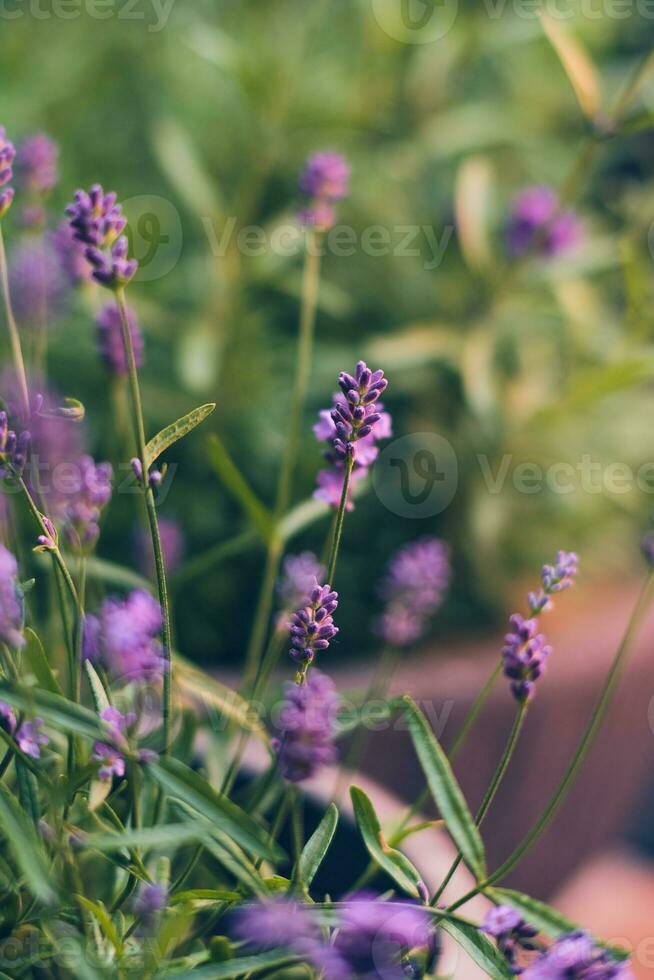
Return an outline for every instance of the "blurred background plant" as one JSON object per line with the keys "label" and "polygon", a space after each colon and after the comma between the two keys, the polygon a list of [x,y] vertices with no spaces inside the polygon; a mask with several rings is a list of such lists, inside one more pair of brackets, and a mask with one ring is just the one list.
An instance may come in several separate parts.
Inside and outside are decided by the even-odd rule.
{"label": "blurred background plant", "polygon": [[[47,199],[47,226],[55,228],[73,189],[100,179],[126,202],[134,253],[142,265],[129,298],[144,337],[143,385],[149,433],[206,399],[219,406],[199,437],[179,444],[171,458],[161,516],[168,521],[176,624],[188,655],[207,664],[242,656],[242,622],[258,591],[265,530],[285,435],[301,282],[301,247],[293,248],[300,170],[308,153],[323,148],[344,152],[352,166],[351,195],[338,212],[352,239],[324,256],[310,399],[295,490],[298,502],[311,497],[321,453],[310,430],[339,370],[362,356],[387,369],[394,434],[439,433],[454,447],[459,485],[450,505],[426,518],[387,510],[384,493],[363,493],[342,551],[341,656],[372,651],[378,640],[361,626],[369,621],[377,584],[367,572],[409,539],[435,534],[448,542],[455,563],[451,595],[438,621],[440,630],[467,630],[505,615],[510,581],[548,556],[554,542],[572,542],[595,575],[629,573],[654,484],[621,492],[596,482],[594,490],[522,492],[511,481],[518,464],[579,463],[586,454],[604,473],[616,461],[637,470],[651,455],[653,365],[651,264],[653,80],[636,74],[654,40],[654,21],[636,12],[626,18],[578,13],[563,24],[529,14],[526,6],[461,3],[451,30],[432,44],[398,43],[372,1],[202,0],[160,8],[144,1],[128,16],[119,4],[99,20],[92,5],[80,5],[74,17],[19,5],[2,42],[3,121],[15,140],[43,130],[61,145],[59,182]],[[87,405],[87,448],[97,459],[115,458],[114,420],[125,430],[124,391],[98,354],[94,321],[101,301],[88,285],[76,296],[49,295],[48,366],[52,386]],[[33,364],[42,367],[25,258],[41,231],[17,206],[6,223],[17,311]],[[147,570],[131,498],[117,494],[99,545],[101,560]],[[526,187],[550,187],[577,216],[558,236],[540,215],[548,200],[515,200]],[[299,515],[318,516],[287,543],[291,551],[320,550],[327,517],[311,505]],[[111,587],[125,573],[96,564],[90,588]],[[508,455],[508,476],[499,493],[487,488]],[[250,225],[270,235],[288,229],[274,249]],[[630,78],[636,82],[622,105],[615,102]],[[626,124],[614,135],[615,112]],[[46,257],[39,282],[48,282]]]}

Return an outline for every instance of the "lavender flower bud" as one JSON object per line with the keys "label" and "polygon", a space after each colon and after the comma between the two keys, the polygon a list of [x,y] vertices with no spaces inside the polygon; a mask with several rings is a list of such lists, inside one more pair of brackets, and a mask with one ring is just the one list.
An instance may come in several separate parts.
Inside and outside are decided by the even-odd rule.
{"label": "lavender flower bud", "polygon": [[535,681],[544,673],[547,661],[552,652],[543,635],[537,633],[537,619],[526,620],[519,614],[515,614],[510,617],[511,631],[505,637],[505,645],[502,650],[505,676],[511,680],[511,689],[517,700],[524,701],[533,698]]}
{"label": "lavender flower bud", "polygon": [[92,268],[93,278],[100,284],[115,291],[127,284],[137,271],[138,262],[128,259],[128,240],[122,233],[128,223],[122,212],[122,206],[116,203],[116,193],[105,194],[101,185],[94,185],[88,194],[81,190],[75,193],[74,202],[66,209],[75,238],[86,245],[85,256]]}
{"label": "lavender flower bud", "polygon": [[306,606],[302,607],[292,616],[290,632],[292,637],[292,647],[289,653],[292,659],[303,666],[310,664],[314,659],[317,652],[327,650],[330,642],[338,633],[338,628],[334,626],[332,614],[338,606],[338,594],[332,591],[329,585],[321,586],[315,581]]}
{"label": "lavender flower bud", "polygon": [[539,931],[528,925],[514,909],[506,905],[500,905],[489,910],[481,927],[481,931],[494,938],[500,951],[505,957],[512,970],[517,973],[521,972],[517,964],[517,956],[520,951],[532,951],[538,947],[532,941]]}
{"label": "lavender flower bud", "polygon": [[31,722],[27,721],[22,724],[16,733],[15,739],[18,746],[23,753],[35,759],[39,759],[41,755],[41,747],[49,744],[49,739],[47,735],[40,730],[43,725],[42,719],[37,718]]}
{"label": "lavender flower bud", "polygon": [[531,612],[535,614],[550,610],[553,605],[550,597],[573,586],[578,569],[578,556],[573,552],[559,551],[554,565],[544,565],[541,573],[542,589],[535,593],[529,593],[528,601]]}
{"label": "lavender flower bud", "polygon": [[558,256],[570,251],[578,245],[582,238],[582,228],[576,215],[573,211],[560,212],[556,193],[550,188],[537,186],[524,189],[513,202],[506,232],[507,246],[511,255],[520,256],[528,252],[534,241],[538,240],[541,253],[545,256]]}
{"label": "lavender flower bud", "polygon": [[6,137],[6,132],[4,127],[0,126],[0,189],[4,187],[7,189],[0,192],[0,219],[6,214],[10,207],[14,196],[14,189],[5,186],[10,183],[13,177],[12,165],[15,157],[15,149],[13,145]]}

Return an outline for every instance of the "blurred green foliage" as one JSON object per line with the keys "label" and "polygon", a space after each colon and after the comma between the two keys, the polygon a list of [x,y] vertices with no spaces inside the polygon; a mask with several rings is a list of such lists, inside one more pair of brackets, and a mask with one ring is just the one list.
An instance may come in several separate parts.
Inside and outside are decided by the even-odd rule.
{"label": "blurred green foliage", "polygon": [[[375,646],[369,630],[378,572],[395,548],[410,537],[437,532],[452,544],[456,575],[441,626],[469,628],[502,610],[510,581],[540,565],[558,546],[580,550],[586,569],[628,570],[652,492],[520,493],[508,478],[500,494],[488,493],[478,456],[496,473],[507,453],[512,463],[577,463],[585,453],[604,466],[618,461],[636,468],[651,457],[654,368],[650,223],[654,218],[650,114],[654,109],[654,83],[643,78],[627,113],[628,131],[593,140],[566,71],[529,4],[461,3],[452,30],[432,44],[403,44],[382,29],[369,0],[175,0],[166,23],[150,0],[104,7],[102,20],[90,0],[62,8],[44,1],[3,7],[1,60],[2,120],[13,139],[42,128],[61,144],[61,183],[51,199],[54,221],[76,188],[98,180],[125,199],[155,194],[173,206],[173,252],[179,243],[179,258],[165,275],[130,286],[129,297],[146,334],[144,397],[150,434],[204,400],[218,402],[212,418],[168,455],[175,474],[160,513],[182,523],[191,559],[249,530],[249,519],[221,485],[208,459],[207,437],[216,432],[262,502],[270,506],[285,433],[301,277],[301,255],[247,255],[236,246],[238,230],[254,224],[269,232],[295,219],[297,176],[308,153],[327,147],[346,153],[353,166],[352,196],[339,207],[339,219],[361,236],[372,226],[383,226],[398,245],[405,227],[428,228],[446,247],[437,265],[423,233],[416,240],[420,254],[375,255],[357,245],[352,255],[326,255],[311,392],[296,488],[297,501],[310,497],[321,455],[310,428],[317,410],[327,404],[337,373],[363,356],[391,377],[387,403],[397,434],[438,431],[456,447],[460,483],[452,505],[432,519],[415,520],[390,513],[373,492],[361,500],[346,529],[340,576],[342,654],[358,654]],[[176,625],[186,654],[206,662],[241,656],[261,573],[262,547],[255,544],[198,576],[185,578],[176,592]],[[571,257],[508,268],[502,232],[509,200],[525,184],[564,186],[582,147],[592,145],[573,190],[585,227],[585,245]],[[90,446],[95,456],[125,463],[127,453],[116,437],[116,396],[95,352],[90,302],[80,302],[51,332],[50,371],[60,391],[86,404]],[[603,118],[654,42],[654,24],[633,5],[631,16],[577,14],[563,25],[588,53],[599,79]],[[99,549],[104,558],[133,565],[134,496],[117,495]],[[321,549],[327,527],[325,520],[303,531],[291,547]],[[132,229],[137,258],[145,258],[153,226]],[[235,219],[235,230],[223,255],[211,251]],[[21,233],[16,227],[7,234],[10,253]]]}

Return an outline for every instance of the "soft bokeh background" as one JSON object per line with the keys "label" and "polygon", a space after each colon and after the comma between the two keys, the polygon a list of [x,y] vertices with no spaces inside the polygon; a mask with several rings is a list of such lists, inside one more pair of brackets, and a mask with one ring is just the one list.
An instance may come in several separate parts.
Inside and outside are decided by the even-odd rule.
{"label": "soft bokeh background", "polygon": [[[483,453],[495,473],[505,452],[517,463],[592,460],[638,466],[650,457],[654,420],[650,248],[652,141],[644,122],[654,102],[654,85],[644,84],[630,114],[632,132],[605,141],[581,172],[577,205],[586,233],[581,249],[557,262],[527,262],[498,296],[506,269],[503,228],[511,197],[526,184],[563,185],[588,131],[569,79],[529,4],[461,4],[450,31],[430,44],[403,43],[384,29],[395,5],[368,0],[173,2],[168,15],[142,0],[133,7],[17,4],[3,14],[1,73],[2,119],[13,138],[41,129],[61,143],[61,183],[50,200],[54,223],[75,188],[99,180],[128,200],[135,252],[143,261],[143,279],[129,289],[147,339],[144,390],[150,432],[205,399],[219,404],[211,421],[169,455],[177,470],[160,513],[181,522],[190,559],[248,529],[247,517],[214,474],[205,440],[212,428],[263,502],[270,505],[285,431],[301,276],[301,255],[244,255],[234,243],[238,228],[256,223],[269,232],[295,219],[297,175],[308,152],[325,147],[345,152],[353,166],[352,194],[338,211],[359,236],[372,225],[386,227],[398,246],[405,226],[427,226],[446,247],[436,268],[424,233],[414,242],[420,255],[374,255],[357,246],[352,256],[326,256],[310,399],[295,497],[309,498],[321,456],[310,429],[316,410],[327,403],[337,372],[362,356],[387,370],[396,436],[437,431],[455,447],[459,471],[457,495],[445,511],[420,520],[389,509],[374,491],[365,495],[347,529],[343,554],[342,657],[373,650],[369,629],[377,571],[400,542],[429,532],[443,535],[452,546],[455,568],[453,592],[438,629],[469,631],[503,615],[517,576],[535,569],[558,544],[581,551],[587,575],[629,574],[652,498],[648,492],[517,493],[508,478],[501,493],[489,494],[477,456]],[[201,575],[183,566],[177,593],[177,622],[187,653],[202,661],[238,660],[261,566],[261,549],[254,545]],[[76,301],[51,329],[51,375],[62,394],[78,396],[86,404],[90,447],[96,456],[125,461],[114,436],[116,399],[95,349],[89,301]],[[637,13],[614,17],[580,12],[562,22],[587,50],[600,78],[605,113],[654,39],[654,21]],[[103,558],[133,563],[134,499],[118,496],[100,545]],[[325,520],[304,531],[289,547],[321,549]],[[232,219],[237,226],[225,255],[211,252]],[[20,230],[9,231],[9,252],[17,247]]]}

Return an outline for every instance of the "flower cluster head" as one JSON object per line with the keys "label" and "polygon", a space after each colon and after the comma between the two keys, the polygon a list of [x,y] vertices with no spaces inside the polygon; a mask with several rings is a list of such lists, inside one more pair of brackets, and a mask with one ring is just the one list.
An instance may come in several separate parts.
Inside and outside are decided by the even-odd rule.
{"label": "flower cluster head", "polygon": [[311,199],[310,205],[300,213],[300,222],[306,226],[325,231],[334,226],[334,203],[348,195],[351,170],[343,155],[332,152],[322,152],[313,155],[309,158],[299,183],[301,191]]}
{"label": "flower cluster head", "polygon": [[529,965],[522,975],[525,980],[632,980],[633,975],[628,961],[619,961],[613,958],[608,950],[596,946],[591,937],[584,932],[576,932],[561,938]]}
{"label": "flower cluster head", "polygon": [[526,620],[519,614],[513,614],[510,619],[511,631],[506,635],[502,655],[504,659],[504,675],[511,680],[511,689],[517,700],[524,701],[533,698],[535,681],[544,673],[547,661],[552,651],[542,634],[537,633],[538,625],[536,618]]}
{"label": "flower cluster head", "polygon": [[129,240],[122,233],[128,223],[122,212],[122,206],[116,203],[116,193],[105,194],[101,185],[97,184],[87,193],[81,189],[74,194],[74,203],[68,206],[66,210],[76,239],[86,245],[85,256],[92,269],[92,276],[101,285],[114,290],[126,285],[134,276],[138,267],[138,261],[128,259]]}
{"label": "flower cluster head", "polygon": [[67,221],[62,221],[49,237],[50,244],[58,259],[60,267],[68,284],[73,288],[93,281],[92,269],[85,256],[85,245],[77,239],[75,231]]}
{"label": "flower cluster head", "polygon": [[4,217],[11,205],[14,197],[14,188],[6,186],[13,180],[13,172],[12,165],[16,154],[14,146],[6,137],[6,132],[3,126],[0,126],[0,219]]}
{"label": "flower cluster head", "polygon": [[25,642],[22,634],[23,618],[23,601],[18,582],[18,567],[16,557],[0,543],[0,640],[12,648],[19,649],[23,647]]}
{"label": "flower cluster head", "polygon": [[534,593],[529,593],[528,601],[531,612],[535,614],[545,611],[549,611],[552,607],[552,596],[571,587],[577,574],[578,568],[578,556],[572,552],[559,551],[554,565],[544,565],[541,574],[542,588]]}
{"label": "flower cluster head", "polygon": [[540,252],[547,256],[558,256],[570,251],[580,243],[582,236],[582,229],[578,218],[573,211],[560,211],[556,193],[550,187],[536,186],[525,189],[513,201],[506,231],[508,251],[514,256],[522,256],[537,242]]}
{"label": "flower cluster head", "polygon": [[352,509],[350,496],[353,484],[362,479],[368,469],[375,461],[379,452],[377,444],[380,439],[387,438],[392,434],[391,418],[379,400],[389,383],[381,370],[372,372],[362,360],[357,365],[354,376],[342,371],[337,382],[341,390],[333,396],[332,409],[320,411],[318,423],[314,426],[314,433],[318,441],[328,443],[330,448],[325,455],[334,468],[318,473],[318,487],[313,496],[336,508],[340,505],[344,482],[346,462],[350,462],[353,468],[346,505],[348,510]]}
{"label": "flower cluster head", "polygon": [[39,759],[41,754],[41,747],[49,744],[49,739],[47,735],[41,731],[43,724],[43,719],[37,718],[32,721],[24,721],[15,733],[15,740],[20,750],[25,754],[35,759]]}
{"label": "flower cluster head", "polygon": [[425,538],[402,548],[391,561],[380,586],[380,595],[386,602],[386,608],[377,625],[379,632],[387,643],[397,647],[409,645],[424,635],[429,618],[440,608],[450,579],[450,570],[448,548],[438,538]]}
{"label": "flower cluster head", "polygon": [[374,895],[362,893],[340,907],[337,914],[335,939],[329,943],[320,929],[320,924],[313,907],[284,899],[261,902],[239,910],[234,927],[236,938],[259,950],[286,948],[307,962],[327,980],[403,980],[407,977],[422,975],[422,970],[412,960],[412,956],[427,957],[435,951],[435,942],[428,915],[421,907],[402,901],[378,901]]}
{"label": "flower cluster head", "polygon": [[532,951],[537,948],[533,941],[539,930],[528,925],[514,909],[507,905],[500,905],[489,910],[481,927],[481,931],[494,938],[500,951],[505,957],[513,972],[517,973],[522,972],[517,963],[517,958],[520,951]]}
{"label": "flower cluster head", "polygon": [[[123,376],[128,373],[128,364],[123,335],[120,313],[114,304],[109,304],[102,309],[96,318],[97,342],[100,355],[107,369],[114,375]],[[127,308],[127,320],[135,361],[137,368],[141,367],[143,356],[143,337],[134,312]]]}
{"label": "flower cluster head", "polygon": [[316,579],[305,603],[292,617],[290,628],[292,647],[289,652],[292,659],[302,666],[306,666],[314,660],[316,653],[328,649],[331,640],[339,633],[333,622],[333,613],[338,605],[338,594],[328,585],[320,586]]}
{"label": "flower cluster head", "polygon": [[16,317],[21,327],[32,328],[39,327],[49,322],[51,318],[61,313],[65,306],[66,289],[61,277],[61,268],[58,256],[49,240],[45,239],[37,243],[25,243],[13,255],[9,268],[10,288]]}
{"label": "flower cluster head", "polygon": [[134,913],[140,919],[139,934],[152,934],[155,930],[161,913],[165,910],[168,900],[168,890],[162,885],[156,883],[152,884],[143,883],[141,886],[134,902]]}
{"label": "flower cluster head", "polygon": [[45,133],[35,133],[27,138],[20,144],[16,160],[17,178],[20,185],[30,196],[45,196],[56,186],[58,179],[58,172],[57,168],[59,153],[59,147]]}
{"label": "flower cluster head", "polygon": [[82,553],[88,552],[95,544],[100,533],[99,522],[102,510],[110,501],[112,493],[112,467],[108,462],[97,464],[87,455],[80,458],[74,468],[75,472],[74,482],[62,496],[59,510],[64,524],[64,532],[71,547]]}
{"label": "flower cluster head", "polygon": [[109,670],[113,677],[127,683],[155,683],[161,679],[165,666],[158,637],[162,628],[162,617],[160,605],[146,591],[134,590],[125,599],[109,598],[105,600],[97,617],[89,615],[85,619],[82,656],[94,662],[100,662]]}
{"label": "flower cluster head", "polygon": [[320,767],[336,762],[337,755],[334,740],[336,729],[336,717],[340,701],[331,678],[314,668],[307,676],[304,684],[287,684],[285,691],[285,698],[279,716],[280,736],[275,742],[282,777],[291,782],[299,782],[313,776]]}

